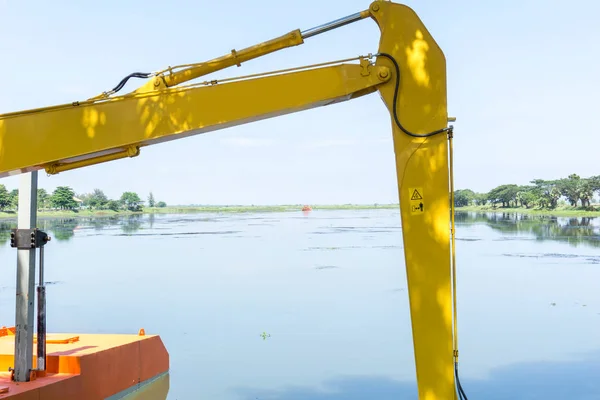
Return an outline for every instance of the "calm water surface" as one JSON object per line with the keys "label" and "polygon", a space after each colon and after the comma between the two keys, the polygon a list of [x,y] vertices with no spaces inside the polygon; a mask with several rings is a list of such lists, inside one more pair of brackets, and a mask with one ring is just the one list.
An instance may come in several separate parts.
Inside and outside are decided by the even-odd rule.
{"label": "calm water surface", "polygon": [[[169,399],[214,399],[233,400],[284,399],[291,400],[416,399],[415,374],[399,212],[395,210],[314,211],[308,215],[297,213],[160,215],[117,218],[42,220],[39,225],[54,237],[46,249],[47,309],[49,331],[104,333],[135,333],[142,327],[150,334],[160,333],[170,353],[171,366]],[[457,225],[460,369],[463,386],[470,400],[521,399],[600,400],[600,221],[587,218],[537,218],[498,214],[458,214]],[[8,244],[8,233],[13,221],[0,222],[0,325],[13,325],[16,253]]]}

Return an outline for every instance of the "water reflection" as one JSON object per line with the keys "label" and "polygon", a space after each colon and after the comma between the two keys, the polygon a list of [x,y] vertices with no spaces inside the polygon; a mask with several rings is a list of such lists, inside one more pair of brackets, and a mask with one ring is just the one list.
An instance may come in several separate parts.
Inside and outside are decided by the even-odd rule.
{"label": "water reflection", "polygon": [[[47,281],[58,283],[48,287],[52,330],[66,332],[136,332],[141,327],[161,335],[170,353],[172,375],[168,399],[217,399],[230,400],[281,399],[329,400],[346,399],[416,399],[408,298],[402,261],[402,240],[397,211],[316,211],[305,217],[298,213],[258,214],[229,214],[225,213],[41,219],[39,225],[48,231],[63,229],[72,233],[59,250],[48,251]],[[594,219],[460,213],[458,217],[459,312],[462,362],[461,380],[470,399],[591,399],[600,389],[594,377],[600,373],[600,364],[586,361],[560,362],[556,360],[578,360],[572,355],[589,352],[591,360],[599,357],[600,307],[597,292],[600,270],[593,262],[597,247],[573,250],[568,239],[597,244],[599,218]],[[0,316],[13,320],[15,267],[0,269]],[[0,247],[0,265],[14,265],[14,252]],[[1,220],[0,234],[4,241],[14,221]],[[194,251],[173,255],[173,248],[193,247]],[[258,335],[265,331],[273,336],[265,341]]]}
{"label": "water reflection", "polygon": [[0,221],[0,246],[6,245],[9,242],[10,238],[10,230],[16,227],[16,222],[6,221]]}
{"label": "water reflection", "polygon": [[478,224],[485,224],[494,230],[506,234],[516,233],[530,235],[537,240],[551,240],[563,242],[576,246],[582,244],[596,247],[600,247],[600,224],[597,218],[587,217],[558,217],[496,212],[456,212],[457,231],[461,225]]}
{"label": "water reflection", "polygon": [[71,239],[74,235],[75,230],[78,226],[79,222],[79,218],[59,218],[61,219],[41,220],[39,221],[38,226],[41,229],[45,231],[50,231],[52,236],[53,240],[62,241],[67,241]]}
{"label": "water reflection", "polygon": [[[594,353],[578,361],[519,363],[491,370],[489,379],[475,379],[461,378],[461,383],[465,392],[469,398],[492,400],[542,400],[557,399],[580,400],[597,399],[600,392],[600,382],[597,378],[600,368],[599,353]],[[344,400],[373,399],[382,400],[405,399],[417,400],[416,381],[401,381],[381,376],[346,376],[324,382],[321,388],[296,386],[281,390],[265,390],[249,388],[237,388],[242,400],[268,399],[275,400]]]}
{"label": "water reflection", "polygon": [[[151,228],[154,225],[155,215],[146,216],[142,215],[129,215],[131,216],[83,217],[53,218],[40,218],[38,221],[38,228],[48,233],[55,241],[70,241],[74,236],[76,231],[84,231],[88,230],[99,231],[113,227],[119,227],[124,234],[132,234],[143,228],[144,224],[148,224]],[[0,221],[0,246],[8,245],[10,238],[10,230],[17,227],[17,220],[12,218]]]}
{"label": "water reflection", "polygon": [[[598,218],[586,217],[557,217],[498,212],[458,212],[456,215],[457,228],[460,232],[460,227],[475,224],[485,224],[494,230],[504,234],[512,234],[529,235],[537,240],[552,240],[569,243],[573,245],[584,244],[600,248],[600,222]],[[153,229],[157,218],[154,214],[142,215],[123,216],[77,217],[61,218],[40,218],[38,225],[42,230],[49,232],[54,239],[60,241],[69,241],[78,230],[83,231],[87,230],[100,231],[109,228],[119,228],[122,234],[130,235],[144,228]],[[10,229],[16,228],[16,219],[0,220],[0,246],[6,245],[10,238]],[[160,218],[175,218],[172,216],[164,215]],[[459,238],[463,240],[477,240],[479,239]],[[511,239],[505,235],[504,239]],[[173,223],[179,222],[173,219]]]}
{"label": "water reflection", "polygon": [[[119,224],[123,233],[128,234],[134,233],[141,229],[144,222],[142,215],[131,215],[123,218],[122,219]],[[153,219],[152,222],[153,225]]]}

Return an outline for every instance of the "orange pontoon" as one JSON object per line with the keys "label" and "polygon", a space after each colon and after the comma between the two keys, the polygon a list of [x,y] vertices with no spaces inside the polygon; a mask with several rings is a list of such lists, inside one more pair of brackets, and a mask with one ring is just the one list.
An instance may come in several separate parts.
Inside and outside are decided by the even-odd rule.
{"label": "orange pontoon", "polygon": [[[33,371],[30,382],[16,382],[11,379],[11,369],[14,365],[15,328],[2,327],[0,331],[0,372],[0,386],[0,399],[21,400],[99,400],[133,399],[166,400],[169,388],[169,356],[159,336],[145,334],[143,330],[136,334],[47,334],[46,372],[41,373]],[[34,357],[34,368],[36,368],[36,357]]]}

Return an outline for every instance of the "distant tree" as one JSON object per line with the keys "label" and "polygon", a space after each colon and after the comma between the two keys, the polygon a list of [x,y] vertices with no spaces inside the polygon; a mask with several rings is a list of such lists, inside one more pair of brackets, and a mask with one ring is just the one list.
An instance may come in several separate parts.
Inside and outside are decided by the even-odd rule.
{"label": "distant tree", "polygon": [[18,189],[13,189],[9,194],[9,200],[10,202],[9,207],[13,209],[17,209],[18,207]]}
{"label": "distant tree", "polygon": [[556,182],[556,186],[562,196],[564,196],[569,202],[571,206],[576,206],[580,199],[581,185],[582,182],[580,177],[576,174],[571,174],[565,179],[561,179]]}
{"label": "distant tree", "polygon": [[535,202],[537,198],[534,192],[535,187],[531,186],[520,186],[516,198],[517,202],[523,207],[529,208],[535,205]]}
{"label": "distant tree", "polygon": [[493,204],[501,203],[503,207],[510,207],[511,201],[516,207],[517,200],[518,186],[514,184],[506,184],[497,187],[493,189],[488,193],[488,197],[489,201]]}
{"label": "distant tree", "polygon": [[6,185],[0,184],[0,210],[3,210],[9,207],[11,203],[11,201],[9,193],[5,186]]}
{"label": "distant tree", "polygon": [[591,183],[594,188],[594,191],[598,191],[600,195],[600,175],[597,176],[593,176],[587,179],[591,182]]}
{"label": "distant tree", "polygon": [[133,192],[124,192],[120,199],[120,203],[127,209],[131,211],[140,211],[142,210],[141,206],[142,202],[140,198],[137,193]]}
{"label": "distant tree", "polygon": [[90,206],[89,201],[91,194],[87,193],[82,193],[84,194],[75,194],[77,195],[75,196],[81,200],[81,204],[80,205],[84,207],[88,207]]}
{"label": "distant tree", "polygon": [[474,196],[473,200],[476,205],[481,206],[485,205],[487,202],[487,194],[483,193],[476,193]]}
{"label": "distant tree", "polygon": [[58,186],[54,191],[50,198],[50,202],[54,208],[63,209],[68,209],[70,210],[76,208],[78,205],[74,199],[75,195],[73,189],[67,186]]}
{"label": "distant tree", "polygon": [[593,193],[598,192],[596,193],[600,194],[600,175],[596,176],[593,176],[587,179],[588,185],[588,189],[592,191],[592,195],[588,200],[588,206],[590,206],[590,203],[593,198]]}
{"label": "distant tree", "polygon": [[541,208],[548,208],[553,209],[557,207],[559,198],[561,197],[561,193],[556,185],[556,181],[551,181],[539,179],[536,179],[530,182],[536,186],[531,190],[536,196],[536,201],[537,205]]}
{"label": "distant tree", "polygon": [[162,208],[166,207],[167,205],[164,201],[160,201],[157,203],[157,207]]}
{"label": "distant tree", "polygon": [[48,207],[49,205],[49,201],[50,197],[46,190],[42,188],[38,188],[37,193],[37,205],[38,209],[44,209]]}
{"label": "distant tree", "polygon": [[151,207],[155,207],[155,200],[152,192],[151,191],[148,197],[148,206]]}
{"label": "distant tree", "polygon": [[90,194],[88,198],[88,205],[93,208],[97,209],[101,209],[105,207],[109,200],[102,190],[98,189],[94,189],[93,193]]}
{"label": "distant tree", "polygon": [[119,211],[120,205],[118,201],[113,200],[109,200],[106,204],[106,208],[113,211]]}
{"label": "distant tree", "polygon": [[581,207],[591,207],[591,201],[593,197],[594,193],[594,184],[593,180],[587,179],[582,179],[579,186],[579,196],[581,203]]}
{"label": "distant tree", "polygon": [[455,207],[463,207],[471,205],[471,204],[475,197],[475,193],[472,190],[468,189],[461,189],[455,191],[454,198]]}

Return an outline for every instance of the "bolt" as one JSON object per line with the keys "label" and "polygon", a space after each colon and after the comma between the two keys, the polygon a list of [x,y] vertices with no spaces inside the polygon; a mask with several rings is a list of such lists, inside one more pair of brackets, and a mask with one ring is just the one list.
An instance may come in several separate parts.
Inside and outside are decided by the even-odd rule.
{"label": "bolt", "polygon": [[387,79],[389,75],[389,72],[386,70],[382,70],[378,72],[378,77],[383,80]]}
{"label": "bolt", "polygon": [[371,7],[371,10],[375,12],[379,11],[379,4],[374,3]]}

